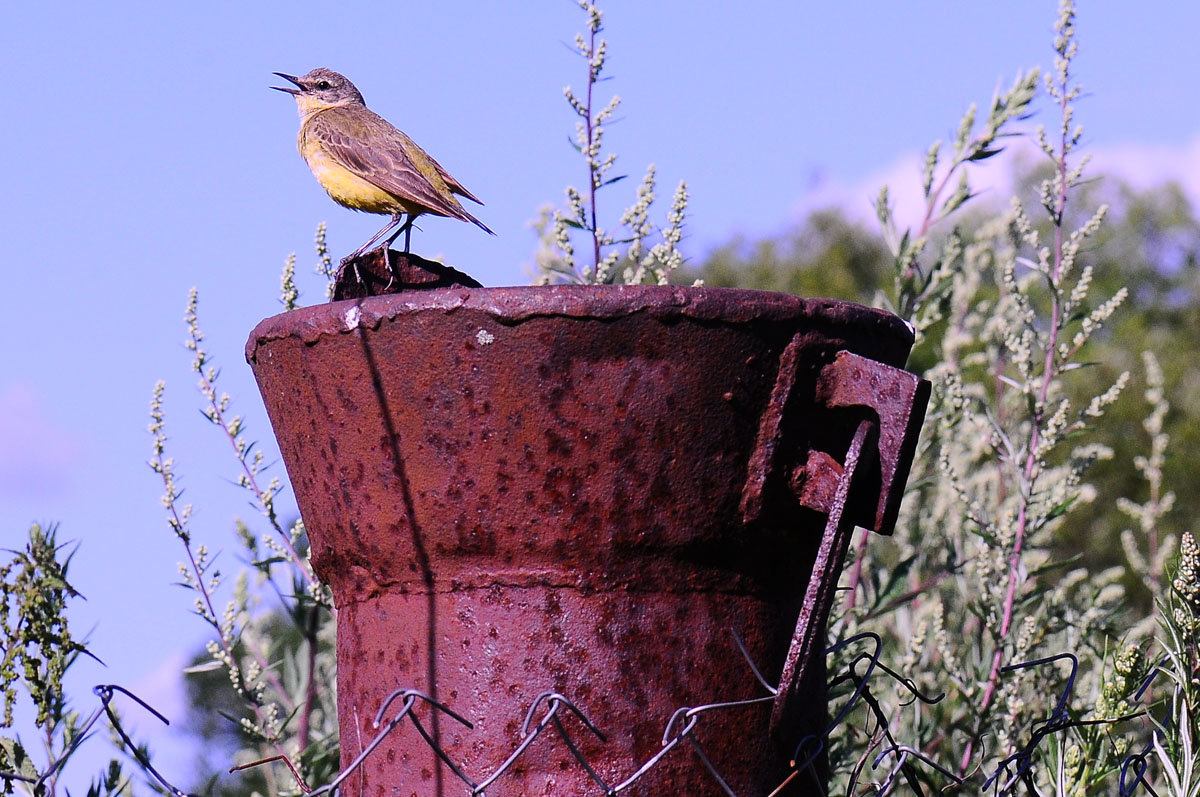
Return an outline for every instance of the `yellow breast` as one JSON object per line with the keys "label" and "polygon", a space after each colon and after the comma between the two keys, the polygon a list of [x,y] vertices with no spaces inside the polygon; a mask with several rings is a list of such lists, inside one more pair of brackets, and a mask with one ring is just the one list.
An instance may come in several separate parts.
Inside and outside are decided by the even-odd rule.
{"label": "yellow breast", "polygon": [[406,211],[396,197],[355,174],[338,163],[326,153],[315,138],[306,136],[302,126],[298,141],[300,153],[309,166],[319,183],[337,203],[352,209],[381,214],[394,214]]}

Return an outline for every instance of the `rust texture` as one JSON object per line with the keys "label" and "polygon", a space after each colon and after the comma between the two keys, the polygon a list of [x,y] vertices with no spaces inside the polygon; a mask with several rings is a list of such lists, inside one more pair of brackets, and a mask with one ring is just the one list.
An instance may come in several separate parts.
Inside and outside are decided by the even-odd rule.
{"label": "rust texture", "polygon": [[[254,330],[246,347],[312,542],[313,566],[332,589],[338,607],[339,711],[344,764],[375,734],[370,720],[382,700],[399,686],[424,690],[475,723],[475,729],[433,723],[438,743],[465,772],[490,772],[517,744],[524,711],[546,689],[569,696],[607,736],[605,743],[581,730],[573,738],[606,781],[617,782],[660,747],[665,723],[675,708],[755,696],[755,682],[729,636],[736,630],[769,681],[778,682],[823,540],[827,510],[805,507],[793,492],[795,473],[814,458],[836,479],[864,412],[821,383],[842,349],[899,369],[912,343],[911,332],[896,317],[856,305],[752,291],[698,288],[557,286],[548,288],[438,289],[315,306],[267,319]],[[696,734],[736,793],[759,793],[779,783],[791,752],[767,735],[770,704],[708,718]],[[353,793],[412,795],[458,794],[462,791],[420,736],[390,736],[354,775]],[[540,739],[488,793],[534,795],[590,794],[595,786],[563,745]],[[679,750],[622,795],[723,794],[695,758]],[[871,410],[883,431],[897,420],[886,411]],[[805,698],[823,708],[823,681]],[[867,518],[876,519],[876,495],[867,495]],[[907,464],[891,473],[902,484]]]}

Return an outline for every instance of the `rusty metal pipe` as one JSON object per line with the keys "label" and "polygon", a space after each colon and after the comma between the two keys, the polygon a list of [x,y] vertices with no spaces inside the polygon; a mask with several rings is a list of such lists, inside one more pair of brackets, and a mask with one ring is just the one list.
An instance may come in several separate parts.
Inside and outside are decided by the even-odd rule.
{"label": "rusty metal pipe", "polygon": [[[338,609],[338,702],[344,765],[375,735],[371,720],[382,700],[399,688],[418,689],[471,721],[473,729],[425,714],[420,721],[451,761],[478,784],[521,743],[521,718],[544,692],[566,696],[604,735],[593,734],[571,716],[556,717],[593,771],[586,770],[557,735],[535,739],[490,788],[497,794],[587,794],[624,780],[663,747],[663,729],[676,708],[761,696],[761,688],[730,641],[735,630],[767,679],[778,682],[819,548],[827,511],[795,489],[797,468],[844,457],[864,409],[821,381],[843,350],[896,371],[913,343],[909,329],[895,316],[847,303],[752,291],[701,288],[557,286],[545,288],[441,289],[339,302],[269,317],[253,331],[246,347],[311,539],[313,566],[332,589]],[[760,701],[731,712],[708,712],[688,739],[705,761],[681,744],[621,794],[723,794],[710,768],[739,794],[766,793],[787,775],[787,753],[767,733],[772,703]],[[470,793],[418,733],[395,731],[361,765],[363,793],[418,795]],[[874,492],[854,515],[870,522],[895,518],[886,491],[908,471],[876,469]],[[814,466],[806,491],[816,496],[822,470]],[[884,439],[896,425],[876,408]],[[823,706],[823,686],[805,698]],[[781,388],[781,360],[787,353],[787,384]]]}

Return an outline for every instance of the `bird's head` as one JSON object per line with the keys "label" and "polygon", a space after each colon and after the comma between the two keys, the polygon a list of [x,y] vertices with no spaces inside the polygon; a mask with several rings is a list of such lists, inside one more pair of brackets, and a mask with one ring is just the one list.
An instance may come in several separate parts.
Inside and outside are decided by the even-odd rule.
{"label": "bird's head", "polygon": [[327,108],[339,106],[365,105],[362,95],[349,79],[338,73],[324,68],[317,68],[300,77],[277,72],[275,74],[293,83],[296,87],[271,87],[280,91],[294,95],[302,117]]}

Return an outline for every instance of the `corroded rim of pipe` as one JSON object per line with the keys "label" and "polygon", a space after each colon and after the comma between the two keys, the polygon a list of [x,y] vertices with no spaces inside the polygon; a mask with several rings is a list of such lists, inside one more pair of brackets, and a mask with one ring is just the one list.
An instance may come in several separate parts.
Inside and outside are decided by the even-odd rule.
{"label": "corroded rim of pipe", "polygon": [[484,288],[445,288],[341,301],[307,307],[269,317],[258,324],[250,334],[245,351],[247,361],[253,361],[257,347],[272,340],[295,336],[310,344],[324,336],[348,333],[361,327],[375,328],[383,321],[411,313],[432,310],[451,312],[461,309],[481,311],[504,323],[515,323],[537,317],[560,317],[608,319],[640,314],[681,316],[698,320],[740,323],[757,320],[771,321],[809,317],[827,324],[881,327],[881,335],[896,336],[912,345],[913,332],[901,319],[885,311],[839,300],[801,297],[767,291],[711,287],[558,285]]}

